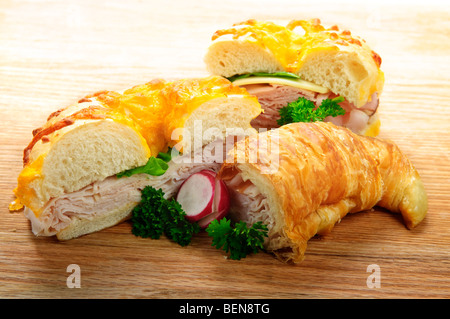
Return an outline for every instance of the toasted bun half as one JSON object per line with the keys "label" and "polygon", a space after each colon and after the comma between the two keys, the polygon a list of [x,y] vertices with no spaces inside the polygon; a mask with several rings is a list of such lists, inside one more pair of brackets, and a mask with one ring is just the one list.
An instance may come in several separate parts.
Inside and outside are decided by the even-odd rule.
{"label": "toasted bun half", "polygon": [[[50,220],[49,203],[127,170],[146,164],[150,156],[155,156],[171,147],[175,147],[184,152],[194,152],[194,147],[202,147],[217,138],[224,138],[219,134],[227,134],[227,128],[238,127],[244,130],[251,129],[250,121],[261,113],[261,108],[256,98],[250,95],[243,89],[234,86],[224,78],[214,76],[202,79],[189,79],[170,82],[157,80],[120,92],[103,91],[86,97],[75,104],[51,114],[43,126],[33,131],[33,139],[24,151],[24,167],[18,178],[18,186],[14,191],[17,197],[15,209],[24,206],[34,214],[30,219],[39,219],[45,210],[45,220]],[[72,238],[114,225],[124,219],[138,202],[135,197],[125,197],[113,205],[108,213],[96,214],[94,207],[88,218],[74,216],[67,229],[57,229],[57,236],[61,239]],[[220,133],[206,138],[199,136],[199,143],[195,138],[200,126],[200,132],[213,128]],[[171,134],[174,129],[180,129],[181,134]],[[146,175],[143,179],[152,178]]]}
{"label": "toasted bun half", "polygon": [[344,97],[356,106],[360,107],[367,103],[375,92],[380,96],[384,82],[384,74],[380,69],[381,59],[378,54],[371,50],[364,40],[352,35],[348,30],[340,31],[337,26],[326,28],[320,24],[320,20],[315,19],[310,21],[300,20],[293,20],[285,27],[269,22],[262,22],[251,20],[235,24],[232,28],[216,31],[212,38],[213,40],[205,56],[206,67],[211,74],[220,75],[225,77],[256,72],[265,72],[270,73],[284,71],[299,75],[302,79],[324,87],[336,94]]}

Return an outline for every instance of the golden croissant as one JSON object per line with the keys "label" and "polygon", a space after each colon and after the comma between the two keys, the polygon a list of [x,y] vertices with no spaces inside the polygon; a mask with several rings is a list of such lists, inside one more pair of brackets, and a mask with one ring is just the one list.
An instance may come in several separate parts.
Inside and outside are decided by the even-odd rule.
{"label": "golden croissant", "polygon": [[[394,143],[382,139],[357,135],[347,129],[328,123],[319,122],[315,123],[295,123],[249,137],[235,144],[219,173],[220,177],[225,181],[232,197],[231,218],[245,221],[250,224],[259,221],[268,225],[269,232],[264,247],[284,261],[299,262],[303,260],[308,240],[317,234],[324,234],[330,231],[346,214],[368,210],[376,205],[401,214],[407,227],[412,228],[419,224],[427,213],[427,196],[419,174],[408,159]],[[256,151],[257,160],[250,160]]]}

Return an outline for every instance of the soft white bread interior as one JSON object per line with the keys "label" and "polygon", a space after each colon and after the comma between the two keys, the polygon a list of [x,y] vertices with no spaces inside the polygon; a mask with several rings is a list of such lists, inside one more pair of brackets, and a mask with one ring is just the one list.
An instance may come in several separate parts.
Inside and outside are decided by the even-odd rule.
{"label": "soft white bread interior", "polygon": [[[239,74],[285,71],[297,74],[303,79],[329,89],[334,93],[342,96],[359,108],[369,101],[375,91],[380,95],[384,84],[384,76],[379,67],[381,62],[380,57],[360,38],[351,36],[349,31],[339,32],[337,27],[326,29],[320,25],[320,22],[292,21],[287,28],[267,22],[259,22],[251,20],[227,30],[220,30],[216,32],[204,58],[207,70],[212,74],[228,77]],[[304,27],[303,33],[299,32],[297,26]]]}
{"label": "soft white bread interior", "polygon": [[384,82],[384,77],[380,72],[373,59],[367,51],[357,46],[352,48],[341,48],[340,50],[322,51],[317,51],[309,54],[298,73],[304,79],[328,88],[333,92],[344,97],[350,102],[355,104],[359,108],[368,102],[374,92],[381,94]]}
{"label": "soft white bread interior", "polygon": [[192,152],[197,149],[218,139],[224,141],[228,135],[238,135],[248,136],[257,132],[250,124],[251,120],[258,116],[261,112],[261,108],[256,99],[246,97],[239,95],[230,96],[217,98],[204,103],[193,112],[186,121],[184,127],[191,139],[183,139],[182,143],[183,149]]}
{"label": "soft white bread interior", "polygon": [[285,70],[282,65],[268,49],[258,45],[259,44],[249,39],[241,40],[225,39],[219,38],[210,45],[204,59],[208,71],[212,74],[220,75],[228,78],[236,75],[257,72],[263,72],[272,73]]}
{"label": "soft white bread interior", "polygon": [[18,186],[16,193],[24,204],[39,215],[46,202],[65,193],[73,192],[94,182],[128,169],[143,165],[147,162],[149,155],[149,148],[140,134],[128,126],[112,120],[104,120],[80,120],[69,126],[63,128],[48,135],[48,142],[38,141],[31,151],[30,156],[31,163],[26,165],[19,177]]}
{"label": "soft white bread interior", "polygon": [[141,137],[134,130],[127,126],[110,120],[100,120],[78,126],[63,135],[53,146],[45,158],[42,168],[42,173],[45,177],[41,186],[41,190],[45,195],[45,200],[63,193],[73,192],[97,180],[101,180],[124,170],[146,164],[148,157],[148,150]]}

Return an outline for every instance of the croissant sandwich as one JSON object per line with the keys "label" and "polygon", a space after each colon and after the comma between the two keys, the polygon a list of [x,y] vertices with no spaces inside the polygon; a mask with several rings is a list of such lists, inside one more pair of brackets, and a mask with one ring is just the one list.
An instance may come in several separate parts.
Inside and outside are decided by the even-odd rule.
{"label": "croissant sandwich", "polygon": [[[261,113],[261,108],[256,98],[222,77],[213,76],[200,79],[188,79],[173,81],[156,80],[129,89],[122,92],[104,91],[85,97],[75,104],[52,113],[42,127],[33,131],[33,139],[24,151],[23,162],[24,166],[18,178],[18,184],[14,191],[17,199],[10,206],[11,211],[23,208],[26,217],[30,219],[33,233],[44,236],[56,235],[59,240],[67,240],[112,226],[130,217],[130,212],[140,201],[140,190],[148,185],[162,189],[167,197],[173,196],[181,183],[193,173],[202,169],[217,171],[220,164],[213,161],[187,162],[176,162],[170,158],[164,174],[159,173],[151,174],[144,173],[126,174],[118,179],[118,174],[137,168],[149,166],[159,154],[175,149],[184,155],[194,152],[195,148],[203,148],[225,136],[229,127],[254,130],[250,125],[251,120]],[[200,143],[196,142],[195,121],[200,121],[204,130],[213,127],[223,136],[200,137]],[[173,134],[178,129],[182,129],[181,134]]]}
{"label": "croissant sandwich", "polygon": [[366,43],[363,39],[353,35],[347,30],[340,30],[338,26],[324,27],[318,18],[311,20],[294,20],[288,23],[286,27],[270,22],[251,20],[235,24],[232,28],[215,31],[204,59],[208,70],[211,74],[220,75],[228,78],[236,85],[244,87],[252,94],[258,97],[264,112],[251,123],[256,128],[277,128],[280,124],[280,109],[291,103],[302,100],[304,107],[319,107],[323,105],[323,101],[329,99],[337,101],[342,110],[338,113],[325,113],[323,121],[330,121],[337,125],[346,127],[359,134],[374,136],[378,135],[380,123],[377,112],[380,97],[384,83],[384,73],[380,70],[381,58]]}
{"label": "croissant sandwich", "polygon": [[[427,211],[427,197],[421,178],[411,163],[395,144],[378,138],[357,135],[349,130],[330,123],[317,122],[315,123],[295,123],[249,137],[237,143],[219,172],[220,177],[228,187],[231,198],[230,217],[236,220],[242,220],[249,224],[260,221],[268,225],[268,237],[265,242],[265,248],[286,261],[299,262],[303,260],[308,240],[317,234],[327,233],[347,214],[370,209],[376,205],[401,214],[407,228],[413,228],[423,220]],[[252,161],[252,152],[257,149],[258,158]]]}

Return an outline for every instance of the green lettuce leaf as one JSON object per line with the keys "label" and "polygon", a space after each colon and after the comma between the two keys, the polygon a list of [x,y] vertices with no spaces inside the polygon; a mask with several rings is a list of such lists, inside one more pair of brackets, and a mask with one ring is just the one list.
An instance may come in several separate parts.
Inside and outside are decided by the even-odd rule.
{"label": "green lettuce leaf", "polygon": [[252,76],[271,77],[275,77],[293,79],[300,79],[301,77],[295,74],[288,72],[277,72],[273,73],[257,72],[253,72],[255,73],[250,73],[237,75],[227,78],[228,80],[232,82],[239,79],[247,78]]}
{"label": "green lettuce leaf", "polygon": [[125,177],[129,177],[135,174],[141,174],[143,173],[154,176],[159,176],[164,174],[169,167],[167,163],[171,160],[171,148],[169,148],[168,152],[164,153],[160,152],[157,157],[150,157],[146,164],[142,166],[127,170],[117,174],[117,178]]}

